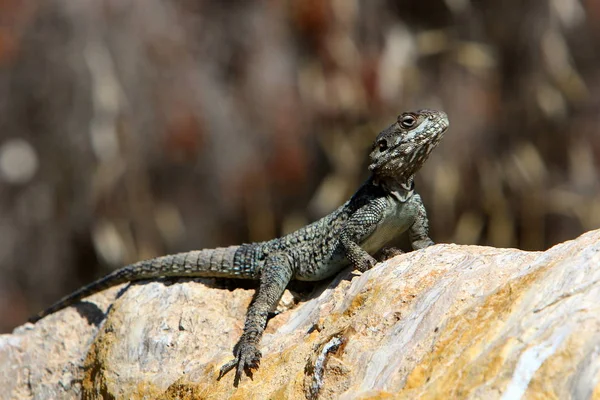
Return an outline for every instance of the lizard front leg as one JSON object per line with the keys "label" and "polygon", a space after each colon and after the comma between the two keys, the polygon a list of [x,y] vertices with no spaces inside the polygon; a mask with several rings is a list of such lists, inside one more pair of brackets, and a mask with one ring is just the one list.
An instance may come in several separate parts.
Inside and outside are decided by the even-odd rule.
{"label": "lizard front leg", "polygon": [[385,205],[375,202],[362,207],[356,211],[349,219],[344,226],[339,238],[341,244],[344,248],[346,256],[356,269],[363,272],[373,267],[378,262],[371,255],[360,246],[376,229],[383,215]]}
{"label": "lizard front leg", "polygon": [[218,380],[232,369],[237,367],[233,386],[237,387],[244,371],[248,376],[252,376],[252,369],[257,369],[260,362],[261,354],[258,347],[267,322],[268,313],[274,310],[293,274],[293,268],[289,255],[285,253],[276,253],[268,257],[261,272],[260,283],[256,296],[247,313],[243,334],[235,347],[234,354],[235,358],[221,367]]}
{"label": "lizard front leg", "polygon": [[419,195],[415,194],[411,200],[415,204],[416,213],[415,220],[409,229],[409,238],[412,248],[416,250],[428,247],[435,244],[429,236],[429,225],[425,207]]}

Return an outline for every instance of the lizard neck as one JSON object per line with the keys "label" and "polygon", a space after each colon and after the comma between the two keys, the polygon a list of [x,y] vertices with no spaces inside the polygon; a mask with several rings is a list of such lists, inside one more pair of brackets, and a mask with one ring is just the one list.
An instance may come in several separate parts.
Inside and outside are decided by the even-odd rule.
{"label": "lizard neck", "polygon": [[396,179],[387,177],[385,178],[380,178],[376,176],[372,176],[372,181],[375,186],[380,186],[384,190],[390,195],[395,198],[400,202],[406,202],[414,193],[414,175],[410,175],[407,179]]}

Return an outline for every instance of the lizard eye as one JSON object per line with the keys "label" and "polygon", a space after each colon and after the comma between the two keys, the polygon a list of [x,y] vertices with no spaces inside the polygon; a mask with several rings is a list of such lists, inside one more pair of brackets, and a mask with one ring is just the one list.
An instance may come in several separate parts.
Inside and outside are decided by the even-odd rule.
{"label": "lizard eye", "polygon": [[378,145],[379,151],[383,152],[383,151],[387,150],[388,146],[387,142],[388,141],[382,140],[378,142]]}
{"label": "lizard eye", "polygon": [[407,114],[398,118],[398,122],[400,123],[402,127],[406,128],[410,128],[414,125],[416,121],[415,117],[409,114]]}

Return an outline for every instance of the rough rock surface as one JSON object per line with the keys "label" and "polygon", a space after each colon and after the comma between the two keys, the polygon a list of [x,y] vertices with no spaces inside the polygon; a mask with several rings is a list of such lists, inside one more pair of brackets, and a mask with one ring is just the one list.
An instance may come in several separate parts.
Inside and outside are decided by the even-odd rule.
{"label": "rough rock surface", "polygon": [[[161,281],[133,285],[118,297],[122,287],[106,291],[79,305],[47,317],[35,325],[25,324],[10,335],[0,335],[0,397],[24,399],[116,398],[120,399],[165,398],[324,398],[507,398],[600,398],[600,229],[540,253],[472,246],[440,245],[396,257],[359,276],[346,271],[329,285],[316,290],[312,297],[271,319],[262,343],[263,360],[253,379],[244,378],[237,389],[232,386],[233,373],[216,382],[218,367],[231,358],[231,350],[242,330],[244,313],[253,291],[240,289],[232,292],[189,281],[168,285]],[[101,318],[112,302],[107,319]]]}

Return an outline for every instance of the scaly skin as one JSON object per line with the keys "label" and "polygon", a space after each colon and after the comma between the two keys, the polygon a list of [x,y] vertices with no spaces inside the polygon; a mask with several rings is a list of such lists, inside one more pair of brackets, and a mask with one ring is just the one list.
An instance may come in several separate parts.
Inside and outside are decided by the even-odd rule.
{"label": "scaly skin", "polygon": [[428,222],[424,206],[419,195],[414,192],[413,178],[441,139],[449,124],[446,113],[430,110],[401,114],[396,121],[378,135],[370,155],[371,176],[347,202],[327,216],[286,236],[265,242],[175,254],[136,263],[118,270],[62,299],[30,320],[34,322],[47,315],[69,306],[90,295],[121,283],[166,276],[187,277],[224,277],[261,280],[254,302],[249,307],[243,333],[234,350],[235,358],[221,368],[218,380],[232,369],[237,368],[233,384],[237,386],[244,372],[248,375],[259,365],[261,354],[258,347],[266,325],[268,313],[274,309],[290,280],[318,281],[334,275],[349,265],[363,272],[373,267],[377,261],[372,256],[405,231],[414,250],[434,244],[428,235]]}

